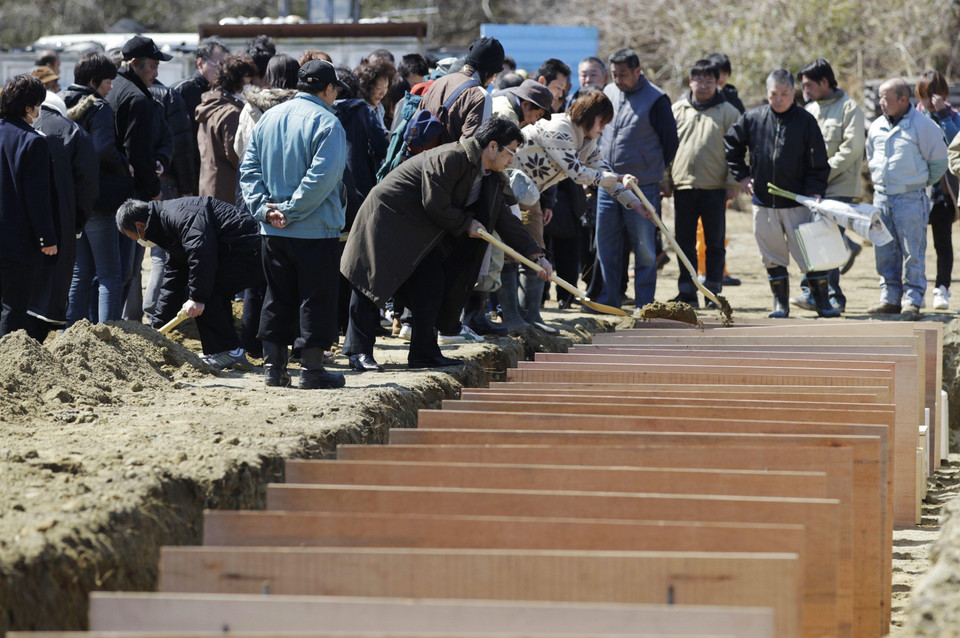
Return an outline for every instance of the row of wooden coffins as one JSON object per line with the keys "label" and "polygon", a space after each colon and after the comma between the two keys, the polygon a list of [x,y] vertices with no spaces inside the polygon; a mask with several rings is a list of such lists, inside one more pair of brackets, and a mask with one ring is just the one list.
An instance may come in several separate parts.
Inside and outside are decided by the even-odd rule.
{"label": "row of wooden coffins", "polygon": [[759,321],[754,325],[696,330],[661,321],[601,336],[564,354],[542,354],[508,372],[507,381],[462,391],[461,398],[420,413],[418,428],[391,430],[389,445],[340,445],[335,460],[287,462],[285,483],[267,486],[267,511],[207,511],[202,546],[162,549],[158,594],[97,593],[91,597],[90,630],[119,636],[203,636],[226,631],[265,636],[293,632],[322,636],[881,636],[889,633],[893,527],[918,523],[926,473],[942,456],[941,323]]}

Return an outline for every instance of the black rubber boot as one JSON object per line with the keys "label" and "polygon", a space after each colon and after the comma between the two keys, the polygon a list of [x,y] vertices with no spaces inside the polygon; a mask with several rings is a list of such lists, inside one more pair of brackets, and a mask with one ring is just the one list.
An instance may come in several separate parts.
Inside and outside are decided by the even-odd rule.
{"label": "black rubber boot", "polygon": [[519,265],[515,263],[505,263],[501,275],[502,285],[498,295],[500,301],[502,325],[509,330],[533,327],[526,322],[521,314],[519,303]]}
{"label": "black rubber boot", "polygon": [[288,345],[275,342],[262,341],[263,350],[265,378],[264,376],[265,385],[272,387],[288,387],[291,383],[291,379],[287,371],[288,357]]}
{"label": "black rubber boot", "polygon": [[300,389],[333,389],[345,387],[345,378],[343,374],[329,372],[324,369],[323,364],[324,348],[302,348],[301,353],[301,372],[299,384]]}
{"label": "black rubber boot", "polygon": [[789,282],[787,268],[780,265],[772,268],[768,268],[768,277],[771,289],[773,293],[773,311],[768,316],[771,318],[785,318],[789,317]]}
{"label": "black rubber boot", "polygon": [[841,316],[841,311],[833,307],[829,300],[828,273],[821,271],[812,271],[807,273],[807,279],[817,312],[820,317],[829,318],[835,318]]}
{"label": "black rubber boot", "polygon": [[486,315],[489,293],[472,292],[469,296],[466,304],[464,308],[464,316],[463,323],[478,334],[484,336],[488,335],[505,336],[508,334],[508,329],[503,325],[490,322]]}

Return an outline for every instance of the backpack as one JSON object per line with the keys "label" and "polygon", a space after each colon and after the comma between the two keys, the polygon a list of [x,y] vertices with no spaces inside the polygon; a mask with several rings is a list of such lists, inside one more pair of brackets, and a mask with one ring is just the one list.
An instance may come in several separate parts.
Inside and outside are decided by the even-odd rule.
{"label": "backpack", "polygon": [[419,85],[413,89],[416,93],[406,92],[403,108],[397,118],[400,122],[392,133],[385,160],[377,174],[378,182],[382,181],[387,174],[406,159],[437,146],[447,111],[462,92],[480,84],[475,80],[471,79],[457,87],[450,95],[440,108],[437,114],[419,108],[427,87],[423,88]]}

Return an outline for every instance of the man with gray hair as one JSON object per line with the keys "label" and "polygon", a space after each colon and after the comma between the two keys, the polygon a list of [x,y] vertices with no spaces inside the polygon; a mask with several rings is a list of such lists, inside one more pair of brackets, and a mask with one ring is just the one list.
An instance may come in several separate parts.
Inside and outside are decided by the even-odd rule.
{"label": "man with gray hair", "polygon": [[[766,81],[768,104],[748,111],[741,116],[724,137],[727,164],[730,172],[752,198],[754,231],[774,297],[774,308],[769,317],[784,318],[789,316],[789,291],[787,265],[791,254],[809,280],[826,280],[826,273],[809,272],[796,236],[797,226],[812,221],[812,212],[792,200],[771,195],[766,187],[768,183],[798,194],[819,198],[825,193],[830,170],[824,141],[815,117],[796,105],[793,75],[786,68],[771,72]],[[838,312],[830,305],[825,286],[813,286],[812,291],[819,316],[838,316]],[[745,162],[749,150],[750,164]]]}
{"label": "man with gray hair", "polygon": [[926,288],[925,264],[926,232],[930,208],[926,187],[938,182],[947,169],[947,149],[942,130],[934,121],[913,108],[910,102],[910,87],[903,78],[894,78],[883,83],[879,90],[879,103],[883,115],[871,123],[866,142],[866,153],[874,187],[874,205],[881,209],[881,219],[894,238],[893,242],[875,248],[877,271],[881,278],[881,301],[867,310],[868,314],[902,314],[906,319],[917,320]]}

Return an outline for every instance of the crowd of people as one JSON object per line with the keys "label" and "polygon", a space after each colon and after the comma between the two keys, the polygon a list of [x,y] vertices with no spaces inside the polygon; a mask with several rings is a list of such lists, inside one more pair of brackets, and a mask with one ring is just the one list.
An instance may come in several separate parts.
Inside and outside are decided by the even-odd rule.
{"label": "crowd of people", "polygon": [[[917,317],[926,297],[926,225],[932,225],[937,261],[933,308],[948,309],[960,155],[960,115],[948,105],[948,82],[936,71],[925,73],[913,90],[904,79],[892,78],[879,87],[882,114],[868,128],[858,104],[839,87],[829,62],[819,58],[796,72],[776,69],[766,78],[766,104],[747,111],[730,83],[731,61],[717,52],[691,64],[688,90],[676,101],[645,77],[638,54],[629,48],[578,62],[578,90],[570,95],[574,71],[560,59],[546,59],[534,73],[519,69],[497,40],[481,36],[461,58],[439,59],[375,50],[352,69],[316,49],[291,58],[262,35],[236,53],[214,37],[199,44],[194,74],[169,88],[157,81],[159,65],[172,59],[149,38],[136,35],[114,54],[90,52],[77,62],[72,83],[61,91],[57,54],[44,52],[32,73],[13,77],[0,94],[0,300],[0,336],[21,328],[37,339],[79,321],[144,320],[158,327],[181,312],[196,319],[205,360],[215,368],[249,367],[248,354],[263,359],[267,386],[289,386],[288,360],[300,358],[300,388],[341,388],[345,377],[324,368],[341,336],[350,367],[359,371],[381,371],[373,353],[377,336],[391,333],[408,338],[411,369],[456,365],[438,347],[524,328],[556,332],[540,315],[553,271],[568,281],[584,280],[590,298],[618,309],[627,297],[628,263],[634,261],[633,303],[638,309],[655,300],[658,270],[665,258],[655,222],[663,198],[674,198],[676,242],[691,262],[703,261],[700,283],[714,294],[739,283],[725,268],[727,203],[742,192],[752,198],[754,231],[773,297],[771,317],[788,317],[791,305],[834,318],[847,310],[840,279],[862,247],[847,237],[848,264],[833,270],[810,271],[795,231],[814,217],[810,209],[769,191],[768,183],[800,195],[851,202],[861,198],[861,166],[866,157],[881,218],[895,240],[875,249],[881,298],[865,312]],[[681,267],[675,300],[699,307],[697,284]],[[791,256],[804,274],[799,295],[791,298],[787,267]],[[482,238],[488,232],[536,265],[521,264]],[[232,302],[243,298],[241,331],[234,328]],[[140,266],[150,250],[150,278],[143,286]],[[558,289],[558,306],[568,308],[575,298]]]}

